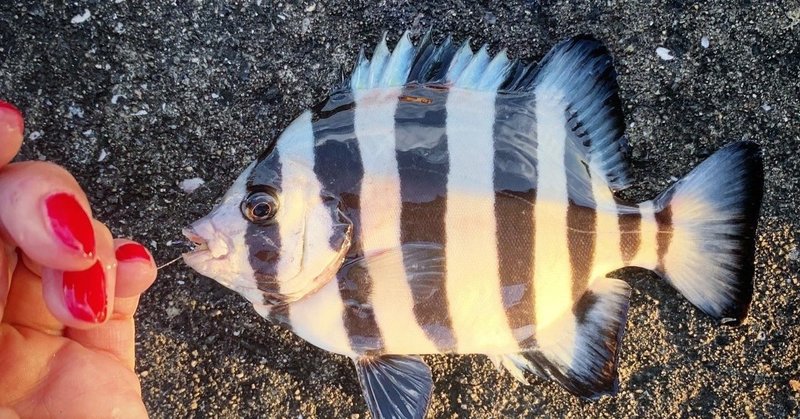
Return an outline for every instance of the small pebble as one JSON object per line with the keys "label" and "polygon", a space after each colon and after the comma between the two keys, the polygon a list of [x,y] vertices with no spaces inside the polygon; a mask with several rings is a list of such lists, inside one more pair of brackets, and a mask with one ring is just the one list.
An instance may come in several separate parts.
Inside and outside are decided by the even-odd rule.
{"label": "small pebble", "polygon": [[183,180],[180,184],[180,188],[186,193],[192,193],[205,183],[203,179],[198,177]]}
{"label": "small pebble", "polygon": [[663,47],[657,47],[656,50],[657,55],[663,60],[667,61],[672,60],[675,58],[671,53],[672,52],[668,49]]}
{"label": "small pebble", "polygon": [[794,379],[790,379],[789,381],[790,386],[794,392],[800,392],[800,381]]}
{"label": "small pebble", "polygon": [[71,21],[72,24],[80,24],[88,20],[91,16],[91,12],[87,9],[85,9],[83,13],[84,14],[77,15],[72,18]]}

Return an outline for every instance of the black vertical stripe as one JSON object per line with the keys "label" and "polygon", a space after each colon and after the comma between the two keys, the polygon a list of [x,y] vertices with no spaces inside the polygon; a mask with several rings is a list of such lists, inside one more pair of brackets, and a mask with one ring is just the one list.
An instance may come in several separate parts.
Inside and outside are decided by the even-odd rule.
{"label": "black vertical stripe", "polygon": [[265,304],[271,305],[269,315],[269,319],[274,323],[288,329],[288,330],[292,330],[292,327],[289,316],[290,307],[289,304],[281,303],[272,305],[272,303],[265,299]]}
{"label": "black vertical stripe", "polygon": [[620,251],[622,259],[626,266],[629,265],[638,252],[641,241],[641,215],[638,209],[638,205],[627,205],[617,202],[618,218],[618,222],[620,233]]}
{"label": "black vertical stripe", "polygon": [[658,260],[656,269],[662,273],[666,273],[666,271],[664,259],[668,251],[672,236],[672,232],[673,228],[672,223],[672,214],[671,205],[667,205],[661,210],[655,213],[655,218],[658,227],[656,240],[657,248],[657,256]]}
{"label": "black vertical stripe", "polygon": [[[568,197],[567,214],[567,243],[572,276],[572,303],[578,302],[587,288],[593,264],[596,240],[596,204],[593,193],[591,175],[586,162],[582,159],[586,156],[575,138],[566,138],[564,164],[566,173]],[[570,130],[575,129],[568,126]],[[567,123],[574,123],[576,120]]]}
{"label": "black vertical stripe", "polygon": [[535,346],[535,332],[534,258],[535,232],[534,213],[537,183],[535,102],[532,96],[498,95],[495,102],[494,141],[494,175],[496,234],[499,284],[509,327],[520,346],[526,348]]}
{"label": "black vertical stripe", "polygon": [[592,187],[592,175],[588,166],[589,155],[587,147],[591,146],[591,135],[585,129],[576,108],[570,105],[565,112],[567,134],[565,149],[564,164],[567,180],[568,201],[567,212],[567,240],[569,257],[572,275],[572,300],[574,304],[580,300],[587,288],[594,260],[596,240],[596,202],[594,198]]}
{"label": "black vertical stripe", "polygon": [[[280,299],[280,285],[277,280],[277,268],[281,245],[281,239],[279,227],[277,223],[264,226],[249,222],[245,236],[245,242],[248,249],[248,261],[253,270],[258,289],[265,293],[265,299],[276,301]],[[280,192],[282,185],[282,165],[278,150],[273,142],[264,154],[260,156],[248,178],[246,184],[247,192],[262,191],[266,189],[272,189]]]}
{"label": "black vertical stripe", "polygon": [[[446,247],[445,221],[447,201],[447,182],[449,170],[448,139],[446,135],[446,111],[447,89],[434,89],[411,84],[402,91],[395,115],[396,155],[400,180],[401,206],[400,233],[402,243],[434,243]],[[416,278],[415,271],[420,265],[409,252],[404,252],[403,259],[414,303],[413,309],[417,322],[440,352],[453,352],[456,348],[456,340],[450,315],[444,275],[435,279],[435,285],[430,286],[430,277]],[[427,284],[415,284],[424,279]]]}
{"label": "black vertical stripe", "polygon": [[596,223],[596,211],[594,207],[579,205],[570,200],[567,210],[567,233],[569,256],[572,273],[572,294],[573,302],[579,301],[587,288],[594,258],[596,235],[595,229]]}
{"label": "black vertical stripe", "polygon": [[343,322],[353,351],[362,354],[371,354],[380,353],[383,349],[383,341],[373,312],[371,300],[372,279],[364,269],[354,262],[363,256],[360,216],[360,192],[364,171],[354,125],[355,105],[351,91],[336,92],[326,101],[314,108],[312,117],[315,143],[315,154],[314,171],[322,187],[323,194],[338,197],[340,208],[354,225],[352,243],[345,261],[345,266],[337,276],[340,294],[344,304]]}

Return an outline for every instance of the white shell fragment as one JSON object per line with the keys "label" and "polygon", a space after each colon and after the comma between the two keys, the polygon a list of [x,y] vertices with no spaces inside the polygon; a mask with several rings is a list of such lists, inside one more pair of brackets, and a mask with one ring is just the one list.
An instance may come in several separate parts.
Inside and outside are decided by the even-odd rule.
{"label": "white shell fragment", "polygon": [[656,50],[657,55],[663,60],[667,61],[672,60],[675,58],[671,53],[672,52],[668,49],[663,47],[657,47]]}
{"label": "white shell fragment", "polygon": [[71,21],[72,24],[80,24],[88,20],[91,16],[91,12],[87,9],[85,9],[83,13],[84,14],[77,15],[72,18]]}
{"label": "white shell fragment", "polygon": [[189,193],[193,192],[205,183],[204,179],[197,177],[194,178],[186,179],[180,182],[180,187],[184,192]]}

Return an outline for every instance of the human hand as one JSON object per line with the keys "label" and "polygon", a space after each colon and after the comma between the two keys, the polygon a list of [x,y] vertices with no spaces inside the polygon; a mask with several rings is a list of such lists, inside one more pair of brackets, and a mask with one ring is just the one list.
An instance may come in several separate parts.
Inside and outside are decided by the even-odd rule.
{"label": "human hand", "polygon": [[20,149],[23,133],[23,119],[13,106],[0,101],[0,419],[23,417],[50,418],[111,418],[146,417],[139,381],[134,371],[135,351],[134,315],[140,296],[155,280],[156,268],[151,255],[143,246],[130,240],[114,239],[104,224],[92,218],[88,200],[75,179],[63,168],[47,162],[9,163]]}

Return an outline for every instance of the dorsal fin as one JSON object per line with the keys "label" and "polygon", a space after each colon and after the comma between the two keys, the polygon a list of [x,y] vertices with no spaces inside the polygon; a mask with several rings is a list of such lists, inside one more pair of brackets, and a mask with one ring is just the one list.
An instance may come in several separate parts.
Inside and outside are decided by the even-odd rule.
{"label": "dorsal fin", "polygon": [[554,47],[539,64],[533,79],[538,98],[554,101],[553,106],[562,106],[566,114],[567,134],[567,153],[576,159],[572,166],[581,170],[575,170],[575,174],[582,177],[586,186],[591,191],[591,175],[596,174],[603,177],[613,191],[624,189],[631,184],[629,165],[627,159],[627,141],[624,135],[624,123],[621,103],[617,92],[618,88],[612,59],[606,47],[591,36],[580,36],[565,40]]}
{"label": "dorsal fin", "polygon": [[[362,50],[358,57],[347,87],[356,90],[386,87],[395,87],[410,83],[429,84],[444,84],[474,90],[496,90],[503,85],[511,85],[509,80],[511,72],[518,63],[510,62],[504,50],[492,57],[488,52],[488,46],[484,45],[477,53],[473,52],[468,39],[458,46],[449,35],[440,45],[433,44],[429,31],[415,47],[410,40],[410,34],[407,30],[401,37],[393,51],[388,50],[385,34],[382,40],[376,47],[371,58],[367,59]],[[518,82],[514,90],[531,87],[528,79],[528,85],[522,87]]]}
{"label": "dorsal fin", "polygon": [[558,92],[563,103],[568,131],[568,152],[576,157],[572,168],[580,168],[581,188],[591,188],[590,176],[597,173],[614,191],[623,189],[630,185],[629,165],[627,159],[627,142],[624,136],[624,122],[613,63],[608,51],[600,42],[590,36],[577,36],[560,42],[536,65],[508,59],[504,50],[491,57],[486,44],[474,53],[468,39],[458,47],[450,36],[438,46],[432,43],[429,31],[415,48],[410,39],[410,33],[406,30],[392,52],[387,47],[385,34],[369,59],[361,52],[351,75],[349,87],[354,90],[402,86],[409,83],[430,84],[442,84],[473,90],[512,92],[530,92],[536,89],[548,89]]}

